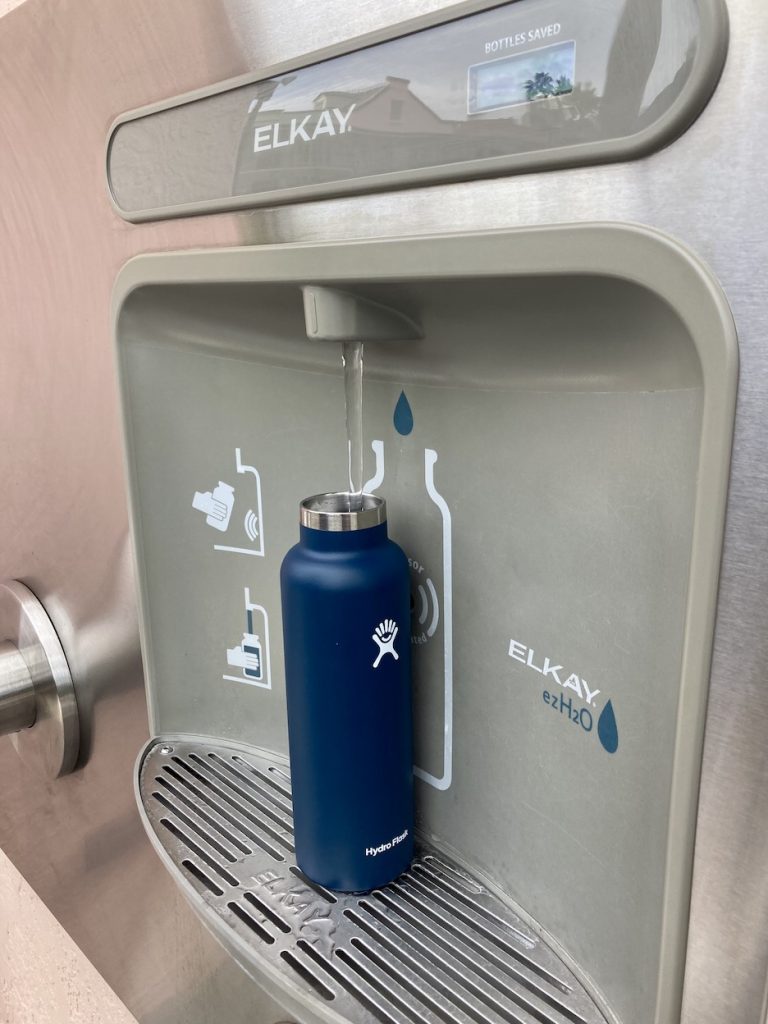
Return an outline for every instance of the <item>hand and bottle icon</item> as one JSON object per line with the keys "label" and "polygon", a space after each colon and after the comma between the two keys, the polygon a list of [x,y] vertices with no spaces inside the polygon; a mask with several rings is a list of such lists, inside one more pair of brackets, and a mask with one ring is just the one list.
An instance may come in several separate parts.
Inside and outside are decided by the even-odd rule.
{"label": "hand and bottle icon", "polygon": [[234,504],[234,488],[220,480],[213,492],[195,492],[192,503],[194,509],[206,514],[206,524],[224,533],[228,529]]}
{"label": "hand and bottle icon", "polygon": [[241,668],[244,676],[248,679],[261,681],[263,675],[262,664],[262,650],[259,636],[251,633],[245,632],[241,644],[226,651],[228,665]]}
{"label": "hand and bottle icon", "polygon": [[213,544],[214,550],[261,557],[265,555],[264,538],[264,525],[260,474],[256,467],[243,461],[240,448],[235,448],[235,469],[238,475],[235,486],[219,479],[217,487],[205,492],[195,491],[192,500],[193,509],[203,514],[207,525],[222,534],[228,533],[232,524],[234,506],[238,500],[240,511],[236,517],[241,521],[246,540],[245,544],[235,536],[226,544],[222,542]]}
{"label": "hand and bottle icon", "polygon": [[267,689],[271,688],[270,656],[269,645],[269,623],[266,608],[251,601],[249,587],[244,589],[244,601],[246,620],[240,643],[231,648],[225,648],[227,665],[232,669],[239,669],[238,674],[229,673],[223,674],[224,679],[239,682],[246,682]]}

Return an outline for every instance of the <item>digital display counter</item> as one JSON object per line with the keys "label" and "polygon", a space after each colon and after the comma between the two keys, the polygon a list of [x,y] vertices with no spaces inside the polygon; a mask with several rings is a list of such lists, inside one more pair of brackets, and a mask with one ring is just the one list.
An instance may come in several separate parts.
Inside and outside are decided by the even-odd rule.
{"label": "digital display counter", "polygon": [[575,76],[575,61],[576,45],[573,40],[526,51],[514,56],[500,58],[470,66],[468,73],[468,92],[467,109],[469,114],[477,114],[501,109],[546,98],[566,95],[573,92]]}

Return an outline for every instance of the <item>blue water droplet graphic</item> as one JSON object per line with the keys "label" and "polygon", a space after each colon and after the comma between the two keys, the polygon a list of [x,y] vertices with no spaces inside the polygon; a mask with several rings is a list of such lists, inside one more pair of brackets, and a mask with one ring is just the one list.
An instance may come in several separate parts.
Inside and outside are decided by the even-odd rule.
{"label": "blue water droplet graphic", "polygon": [[598,724],[598,735],[601,743],[606,751],[611,754],[615,753],[618,748],[619,741],[617,724],[611,700],[608,700],[599,717]]}
{"label": "blue water droplet graphic", "polygon": [[414,423],[413,414],[409,403],[404,391],[401,391],[395,409],[393,419],[395,428],[400,434],[404,436],[408,435],[412,432]]}

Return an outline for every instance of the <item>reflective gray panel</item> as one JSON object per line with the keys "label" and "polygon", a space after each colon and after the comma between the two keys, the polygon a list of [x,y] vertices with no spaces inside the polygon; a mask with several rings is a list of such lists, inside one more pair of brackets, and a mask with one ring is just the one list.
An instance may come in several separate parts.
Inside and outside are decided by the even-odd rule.
{"label": "reflective gray panel", "polygon": [[504,173],[549,163],[569,164],[626,157],[658,146],[687,127],[713,88],[722,65],[726,33],[714,34],[720,7],[683,0],[662,15],[662,0],[606,0],[586,7],[557,0],[520,0],[297,69],[282,69],[264,79],[130,116],[114,130],[109,155],[109,175],[114,201],[129,220],[203,204],[227,207],[291,201],[306,196],[382,188],[428,180]]}

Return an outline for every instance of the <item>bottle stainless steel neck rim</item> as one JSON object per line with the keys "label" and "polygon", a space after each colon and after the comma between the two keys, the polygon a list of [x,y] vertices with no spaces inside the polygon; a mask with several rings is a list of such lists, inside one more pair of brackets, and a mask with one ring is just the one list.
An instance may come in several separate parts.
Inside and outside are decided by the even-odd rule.
{"label": "bottle stainless steel neck rim", "polygon": [[345,491],[315,495],[304,499],[300,504],[300,522],[302,526],[317,530],[333,532],[348,532],[370,528],[386,522],[386,503],[384,499],[367,493],[362,496],[363,507],[359,510],[350,510],[351,495]]}

